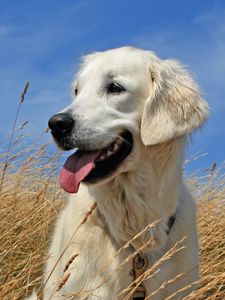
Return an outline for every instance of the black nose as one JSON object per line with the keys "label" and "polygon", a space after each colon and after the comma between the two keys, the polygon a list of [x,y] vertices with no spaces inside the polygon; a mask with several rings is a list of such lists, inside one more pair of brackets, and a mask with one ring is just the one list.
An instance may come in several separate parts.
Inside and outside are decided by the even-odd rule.
{"label": "black nose", "polygon": [[51,129],[53,134],[62,135],[63,135],[67,134],[71,132],[74,126],[75,122],[72,116],[68,113],[60,113],[52,116],[49,120],[48,125],[50,129]]}

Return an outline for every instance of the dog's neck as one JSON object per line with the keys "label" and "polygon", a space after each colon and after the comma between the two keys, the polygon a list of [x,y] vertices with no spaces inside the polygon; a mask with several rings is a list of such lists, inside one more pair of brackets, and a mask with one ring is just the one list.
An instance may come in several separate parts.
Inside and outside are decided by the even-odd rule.
{"label": "dog's neck", "polygon": [[111,181],[91,189],[91,193],[94,193],[97,204],[98,210],[116,243],[120,246],[129,241],[137,234],[149,224],[159,221],[153,228],[147,230],[131,243],[134,248],[138,249],[145,244],[150,243],[145,247],[145,251],[161,249],[165,247],[167,239],[167,223],[169,218],[175,211],[178,205],[178,200],[182,177],[182,169],[183,151],[185,142],[185,138],[181,138],[159,145],[142,148],[142,156],[134,171],[120,174]]}

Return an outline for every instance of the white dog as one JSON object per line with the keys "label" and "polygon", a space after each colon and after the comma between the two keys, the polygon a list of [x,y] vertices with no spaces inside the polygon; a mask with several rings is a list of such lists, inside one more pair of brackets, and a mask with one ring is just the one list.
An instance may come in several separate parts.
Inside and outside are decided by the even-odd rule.
{"label": "white dog", "polygon": [[[77,152],[68,158],[60,174],[60,184],[68,193],[77,193],[70,196],[67,205],[57,220],[49,252],[44,281],[44,299],[103,299],[107,300],[126,299],[168,299],[182,299],[196,288],[199,274],[198,242],[196,230],[195,205],[191,196],[182,181],[182,165],[184,150],[188,134],[198,127],[206,120],[208,109],[200,94],[196,84],[184,68],[176,61],[159,59],[153,52],[128,47],[124,47],[86,56],[73,86],[74,93],[73,102],[60,113],[53,116],[49,121],[49,126],[56,142],[61,149],[66,150],[78,148]],[[138,275],[144,276],[144,280],[138,289],[134,277],[136,270],[132,257],[147,265]],[[82,221],[95,202],[98,206],[89,213],[81,226]],[[173,255],[167,252],[175,246]]]}

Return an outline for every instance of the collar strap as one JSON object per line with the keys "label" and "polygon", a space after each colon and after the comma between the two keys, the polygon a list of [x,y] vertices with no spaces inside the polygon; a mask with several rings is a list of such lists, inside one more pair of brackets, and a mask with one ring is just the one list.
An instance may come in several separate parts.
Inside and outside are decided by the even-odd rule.
{"label": "collar strap", "polygon": [[[129,300],[133,300],[137,299],[144,300],[146,297],[146,290],[143,284],[142,283],[143,278],[142,277],[144,274],[146,270],[148,263],[148,258],[144,256],[139,253],[137,254],[136,254],[133,260],[133,267],[131,273],[133,277],[132,293],[131,294],[129,298]],[[175,222],[176,218],[176,212],[172,215],[171,215],[167,223],[167,228],[166,232],[168,236]],[[138,279],[138,278],[140,278],[140,283]]]}
{"label": "collar strap", "polygon": [[176,212],[172,215],[171,215],[167,223],[167,229],[166,232],[168,236],[175,222],[176,218]]}

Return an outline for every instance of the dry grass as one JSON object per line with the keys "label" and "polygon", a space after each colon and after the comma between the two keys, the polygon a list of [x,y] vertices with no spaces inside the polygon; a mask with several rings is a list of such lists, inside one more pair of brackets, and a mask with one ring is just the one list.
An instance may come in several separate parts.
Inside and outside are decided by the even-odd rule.
{"label": "dry grass", "polygon": [[[36,148],[29,147],[30,154],[26,155],[25,151],[16,151],[17,155],[11,155],[9,160],[0,195],[0,295],[0,299],[19,299],[31,290],[33,286],[40,283],[42,266],[45,259],[45,251],[48,240],[48,235],[49,227],[63,203],[63,197],[57,187],[56,182],[56,178],[54,170],[57,163],[57,156],[50,158],[46,156],[46,151],[44,147]],[[0,164],[2,170],[4,164]]]}
{"label": "dry grass", "polygon": [[209,169],[209,175],[204,178],[203,182],[197,186],[202,193],[199,197],[198,214],[198,224],[200,239],[201,253],[200,251],[201,269],[201,274],[200,287],[192,296],[188,297],[188,300],[199,299],[206,299],[210,300],[219,299],[225,299],[225,175],[223,167],[216,171],[214,170],[215,164],[210,171]]}
{"label": "dry grass", "polygon": [[[52,223],[63,204],[65,199],[58,186],[57,181],[58,160],[59,156],[49,153],[46,146],[38,146],[38,143],[28,147],[23,142],[21,133],[13,131],[10,138],[10,146],[7,151],[0,156],[0,284],[0,299],[9,300],[23,299],[23,297],[29,294],[35,286],[38,290],[41,286],[41,278],[42,268],[46,258],[46,250],[48,243],[48,233]],[[188,180],[198,199],[198,223],[200,238],[201,279],[199,289],[185,300],[220,299],[225,299],[225,173],[222,167],[217,169],[215,164],[211,169],[205,170],[204,177],[192,176]],[[143,275],[144,279],[155,275],[155,266]],[[66,266],[65,275],[59,283],[58,290],[69,277]],[[175,247],[161,259],[167,259],[179,249]],[[83,222],[86,222],[94,207],[87,214]],[[21,96],[20,105],[24,101],[24,91]],[[76,258],[77,253],[72,259]],[[168,299],[176,299],[172,297]]]}

